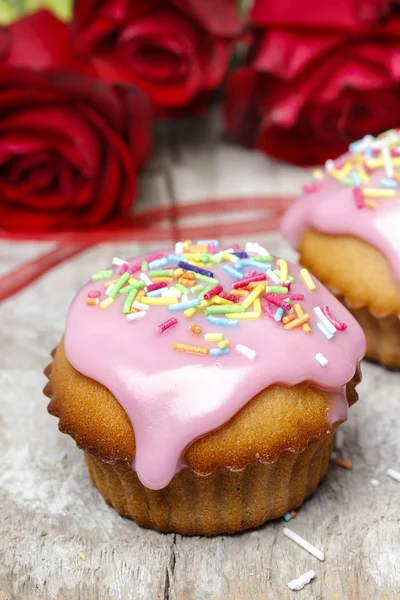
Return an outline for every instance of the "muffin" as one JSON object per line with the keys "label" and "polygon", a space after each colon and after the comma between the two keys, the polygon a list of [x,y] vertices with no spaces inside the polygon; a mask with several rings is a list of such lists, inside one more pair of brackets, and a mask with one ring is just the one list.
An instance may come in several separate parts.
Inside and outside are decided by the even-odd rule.
{"label": "muffin", "polygon": [[283,220],[281,227],[282,233],[299,252],[301,264],[309,269],[345,304],[362,326],[367,340],[367,357],[390,367],[400,367],[400,199],[398,188],[400,180],[400,132],[391,130],[376,138],[369,136],[349,146],[349,152],[336,160],[326,162],[324,171],[315,171],[316,181],[303,187],[304,195],[290,207]]}
{"label": "muffin", "polygon": [[347,418],[348,407],[357,400],[356,385],[360,381],[359,362],[365,351],[365,339],[359,324],[329,292],[305,270],[273,257],[259,245],[250,242],[242,252],[237,245],[222,250],[216,241],[178,242],[174,250],[130,260],[113,259],[113,265],[92,275],[91,281],[78,292],[69,310],[65,333],[46,372],[49,380],[44,393],[50,397],[48,411],[59,419],[59,430],[72,436],[84,453],[91,480],[107,502],[121,514],[157,531],[209,535],[227,532],[232,533],[260,525],[300,506],[306,497],[313,493],[326,472],[331,452],[333,431]]}

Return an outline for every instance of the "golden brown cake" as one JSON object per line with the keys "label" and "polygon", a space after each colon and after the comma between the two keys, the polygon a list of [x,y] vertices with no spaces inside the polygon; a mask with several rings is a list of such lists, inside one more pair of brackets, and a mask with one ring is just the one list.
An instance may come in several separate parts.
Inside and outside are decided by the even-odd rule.
{"label": "golden brown cake", "polygon": [[[211,241],[202,251],[202,262],[188,244],[176,247],[180,254],[165,252],[116,265],[93,276],[93,281],[82,288],[70,308],[65,335],[45,373],[50,378],[44,392],[50,397],[49,412],[59,418],[59,430],[72,436],[84,453],[90,476],[102,495],[120,514],[132,518],[139,524],[160,531],[210,535],[256,527],[301,505],[305,498],[313,493],[327,470],[334,429],[347,418],[347,407],[357,401],[358,365],[366,346],[360,326],[323,286],[307,274],[303,281],[298,268],[268,256],[258,245],[250,245],[247,252],[220,252]],[[332,335],[320,329],[321,319],[313,307],[326,305],[345,328]],[[158,266],[165,268],[164,281],[153,281],[160,278]],[[106,296],[110,281],[114,281],[114,292]],[[180,295],[185,282],[188,293]],[[144,293],[137,301],[140,287]]]}
{"label": "golden brown cake", "polygon": [[400,367],[400,199],[397,187],[400,181],[400,138],[397,131],[390,131],[375,139],[370,136],[350,146],[349,153],[325,165],[325,173],[316,171],[316,181],[312,184],[304,186],[304,195],[289,209],[282,222],[282,233],[300,253],[300,262],[319,278],[349,309],[362,326],[367,340],[367,357],[391,367]]}

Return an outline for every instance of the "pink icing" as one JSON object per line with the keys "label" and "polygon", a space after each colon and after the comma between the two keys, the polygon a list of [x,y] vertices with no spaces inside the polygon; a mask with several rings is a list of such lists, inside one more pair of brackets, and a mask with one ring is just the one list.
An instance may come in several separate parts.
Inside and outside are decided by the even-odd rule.
{"label": "pink icing", "polygon": [[[352,378],[365,351],[365,340],[360,326],[341,304],[318,281],[316,291],[309,292],[300,276],[298,267],[289,264],[289,272],[297,278],[290,291],[306,295],[301,304],[305,312],[310,312],[312,333],[307,335],[300,328],[290,331],[263,313],[259,319],[240,321],[237,327],[217,326],[208,321],[202,311],[189,319],[180,312],[170,312],[167,306],[151,307],[144,319],[128,322],[122,314],[122,305],[126,296],[118,297],[113,305],[105,310],[85,304],[89,290],[97,288],[105,299],[103,281],[88,283],[79,291],[69,310],[65,338],[65,350],[70,363],[80,372],[106,386],[121,403],[132,423],[136,440],[135,468],[142,483],[150,489],[164,488],[182,466],[185,449],[197,438],[223,425],[261,390],[274,383],[293,385],[305,382],[327,391],[330,397],[329,421],[333,423],[347,419],[347,404],[344,391],[345,384]],[[172,348],[175,341],[213,348],[218,344],[205,341],[203,335],[196,335],[188,329],[192,323],[200,325],[204,333],[221,331],[231,343],[229,355],[220,356],[201,356],[178,352]],[[312,307],[328,305],[333,315],[348,325],[346,331],[338,333],[329,341],[317,330],[318,319]],[[235,280],[218,265],[213,265],[211,269],[227,293]],[[234,349],[236,344],[244,344],[258,353],[252,362]],[[178,318],[178,324],[161,335],[156,327],[172,317]],[[323,368],[315,358],[316,353],[322,353],[330,362]]]}
{"label": "pink icing", "polygon": [[[400,280],[400,193],[393,199],[376,199],[378,207],[373,210],[366,208],[358,209],[354,196],[353,187],[344,185],[335,180],[331,175],[325,173],[318,189],[299,198],[288,210],[281,223],[281,232],[295,248],[299,249],[301,238],[308,229],[312,228],[323,233],[354,236],[377,248],[387,259],[399,284]],[[370,173],[370,183],[364,187],[381,188],[380,179],[386,176],[383,169],[379,168]],[[347,155],[338,159],[338,163],[346,162]]]}

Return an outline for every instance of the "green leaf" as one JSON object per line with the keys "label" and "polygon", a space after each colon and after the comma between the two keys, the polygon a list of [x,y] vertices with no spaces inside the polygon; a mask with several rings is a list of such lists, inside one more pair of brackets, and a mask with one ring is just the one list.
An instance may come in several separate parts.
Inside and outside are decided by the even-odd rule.
{"label": "green leaf", "polygon": [[35,12],[41,8],[45,8],[53,12],[56,16],[62,20],[66,21],[70,21],[72,17],[73,7],[73,0],[23,0],[24,8],[25,12]]}

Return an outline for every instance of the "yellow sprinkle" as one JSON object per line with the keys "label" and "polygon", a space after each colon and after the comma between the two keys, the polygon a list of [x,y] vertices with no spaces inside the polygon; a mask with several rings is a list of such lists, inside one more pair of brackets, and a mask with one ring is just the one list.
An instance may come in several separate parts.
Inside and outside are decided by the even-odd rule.
{"label": "yellow sprinkle", "polygon": [[79,552],[78,555],[81,560],[85,561],[86,559],[86,557],[84,553],[83,552]]}
{"label": "yellow sprinkle", "polygon": [[395,189],[391,189],[369,188],[363,188],[363,193],[364,197],[377,198],[394,198],[397,196],[397,192]]}
{"label": "yellow sprinkle", "polygon": [[287,263],[284,259],[280,258],[276,261],[276,263],[280,270],[280,281],[283,282],[288,279],[288,267]]}
{"label": "yellow sprinkle", "polygon": [[213,299],[209,300],[202,300],[201,304],[197,307],[197,311],[198,310],[202,308],[210,306],[212,303],[212,301]]}
{"label": "yellow sprinkle", "polygon": [[378,205],[376,201],[367,198],[364,202],[364,206],[365,206],[371,209],[376,209]]}
{"label": "yellow sprinkle", "polygon": [[183,247],[185,250],[192,245],[192,241],[191,240],[187,240],[183,242]]}
{"label": "yellow sprinkle", "polygon": [[225,317],[232,319],[244,320],[255,319],[260,317],[262,313],[256,312],[247,312],[243,313],[233,313],[225,314]]}
{"label": "yellow sprinkle", "polygon": [[315,169],[312,174],[314,179],[319,180],[323,177],[323,171],[320,169]]}
{"label": "yellow sprinkle", "polygon": [[359,163],[357,163],[356,168],[358,174],[360,178],[363,185],[368,185],[370,180],[369,176],[368,175],[361,164]]}
{"label": "yellow sprinkle", "polygon": [[212,299],[215,304],[222,305],[234,304],[233,302],[224,298],[222,298],[218,296],[214,296]]}
{"label": "yellow sprinkle", "polygon": [[315,284],[312,279],[307,269],[303,267],[300,271],[300,275],[302,278],[307,287],[310,291],[314,291],[316,288]]}
{"label": "yellow sprinkle", "polygon": [[348,177],[346,176],[351,172],[352,168],[352,164],[350,162],[346,162],[344,166],[340,169],[339,174],[340,172],[340,178]]}
{"label": "yellow sprinkle", "polygon": [[230,346],[230,341],[228,340],[223,340],[218,343],[218,347],[224,349],[222,348],[226,348]]}
{"label": "yellow sprinkle", "polygon": [[261,313],[262,311],[260,298],[256,298],[253,305],[254,309],[254,313],[255,312]]}
{"label": "yellow sprinkle", "polygon": [[223,338],[223,334],[221,333],[209,333],[205,334],[205,340],[208,341],[221,341]]}
{"label": "yellow sprinkle", "polygon": [[193,307],[186,309],[183,313],[185,317],[189,318],[193,316],[197,311],[198,310],[194,307]]}
{"label": "yellow sprinkle", "polygon": [[178,303],[178,299],[173,297],[154,297],[156,298],[148,297],[145,297],[141,298],[141,303],[146,304],[151,306],[154,305],[168,305]]}
{"label": "yellow sprinkle", "polygon": [[[367,161],[368,168],[369,167],[373,169],[377,168],[382,167],[384,166],[384,162],[383,158],[379,157],[379,158],[371,160]],[[395,157],[391,159],[392,166],[396,167],[400,165],[400,157]]]}
{"label": "yellow sprinkle", "polygon": [[112,297],[110,297],[104,300],[99,304],[100,308],[105,309],[109,307],[109,306],[113,304],[114,300]]}
{"label": "yellow sprinkle", "polygon": [[179,278],[183,273],[183,269],[181,268],[179,268],[174,270],[174,278]]}
{"label": "yellow sprinkle", "polygon": [[128,281],[128,284],[132,284],[138,281],[138,280],[131,276]]}
{"label": "yellow sprinkle", "polygon": [[230,253],[226,252],[222,252],[222,254],[221,255],[224,260],[226,260],[230,261],[233,255]]}
{"label": "yellow sprinkle", "polygon": [[245,309],[249,308],[254,302],[256,298],[258,298],[264,291],[264,287],[263,285],[259,285],[245,298],[243,300],[241,304]]}
{"label": "yellow sprinkle", "polygon": [[336,179],[341,179],[341,172],[337,169],[331,169],[329,172],[330,175]]}

